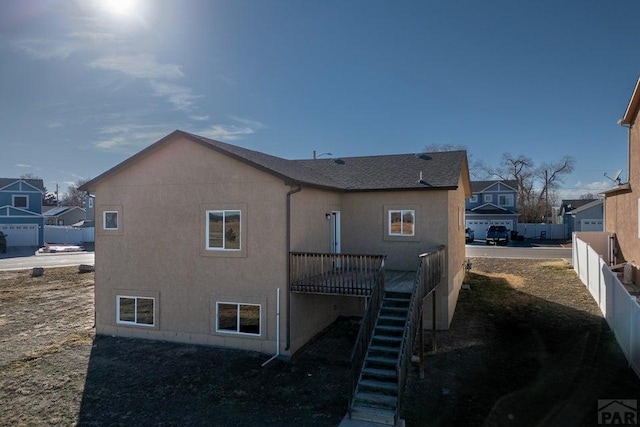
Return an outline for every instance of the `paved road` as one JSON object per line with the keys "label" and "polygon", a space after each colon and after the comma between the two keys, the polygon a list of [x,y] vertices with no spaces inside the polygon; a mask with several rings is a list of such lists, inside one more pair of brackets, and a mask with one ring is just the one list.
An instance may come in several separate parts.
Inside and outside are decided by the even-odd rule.
{"label": "paved road", "polygon": [[6,258],[0,259],[0,271],[30,269],[36,267],[41,267],[45,268],[50,267],[76,266],[82,264],[88,264],[93,265],[95,261],[95,256],[94,252],[75,252],[77,253],[61,254],[37,255]]}
{"label": "paved road", "polygon": [[532,246],[528,247],[516,246],[488,246],[482,241],[466,245],[466,257],[473,257],[509,258],[546,259],[565,259],[571,262],[572,256],[572,248],[563,248],[559,246]]}

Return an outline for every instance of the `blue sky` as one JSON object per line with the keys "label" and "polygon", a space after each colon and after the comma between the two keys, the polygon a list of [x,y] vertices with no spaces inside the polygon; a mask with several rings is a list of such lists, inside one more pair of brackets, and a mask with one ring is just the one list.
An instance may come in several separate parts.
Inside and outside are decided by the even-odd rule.
{"label": "blue sky", "polygon": [[613,183],[603,176],[627,167],[627,130],[618,125],[640,72],[640,46],[636,41],[640,4],[637,0],[513,1],[292,1],[132,0],[120,6],[116,0],[3,0],[0,4],[0,176],[12,177],[31,172],[43,178],[48,189],[96,176],[177,128],[286,158],[310,158],[313,150],[345,156],[418,152],[430,144],[464,145],[473,157],[494,165],[505,151],[529,156],[539,163],[557,160],[566,154],[576,157],[576,171],[564,180],[563,195],[569,197],[610,187]]}

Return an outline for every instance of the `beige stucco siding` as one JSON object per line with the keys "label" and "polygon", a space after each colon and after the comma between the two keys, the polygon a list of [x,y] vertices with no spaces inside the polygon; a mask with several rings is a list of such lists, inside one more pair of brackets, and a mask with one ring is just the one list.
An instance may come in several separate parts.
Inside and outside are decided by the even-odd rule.
{"label": "beige stucco siding", "polygon": [[[343,196],[342,211],[342,248],[344,253],[386,254],[385,267],[391,270],[415,270],[418,263],[418,255],[431,247],[447,243],[447,199],[447,191],[401,191],[348,193]],[[414,210],[416,214],[415,236],[388,236],[388,212],[390,210]]]}
{"label": "beige stucco siding", "polygon": [[[335,211],[341,211],[341,193],[307,187],[303,187],[301,191],[291,195],[292,218],[291,229],[291,250],[295,252],[313,252],[328,253],[332,252],[332,219],[325,216]],[[293,293],[291,297],[291,345],[290,352],[294,353],[312,337],[330,324],[339,316],[348,316],[361,315],[364,305],[363,298],[358,297],[302,294]]]}
{"label": "beige stucco siding", "polygon": [[[97,332],[102,333],[230,346],[275,353],[276,288],[281,287],[283,305],[286,300],[286,272],[285,205],[287,188],[282,180],[192,142],[177,140],[162,146],[154,152],[98,184],[95,190],[97,202],[96,279]],[[215,321],[216,301],[261,305],[261,332],[258,337],[216,333]],[[241,210],[240,251],[205,251],[206,210]],[[152,327],[120,325],[116,323],[116,295],[123,295],[156,297],[156,325]],[[119,212],[118,230],[103,230],[103,210]]]}

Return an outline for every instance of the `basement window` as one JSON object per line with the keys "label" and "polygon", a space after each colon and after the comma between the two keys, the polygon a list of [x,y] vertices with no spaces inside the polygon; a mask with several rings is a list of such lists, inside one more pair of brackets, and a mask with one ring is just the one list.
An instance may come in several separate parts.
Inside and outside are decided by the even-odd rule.
{"label": "basement window", "polygon": [[261,306],[258,304],[248,304],[225,302],[216,302],[216,331],[223,333],[232,333],[259,336],[261,332]]}
{"label": "basement window", "polygon": [[155,302],[154,298],[131,296],[117,296],[117,323],[122,324],[149,326],[154,326],[155,311],[154,313]]}

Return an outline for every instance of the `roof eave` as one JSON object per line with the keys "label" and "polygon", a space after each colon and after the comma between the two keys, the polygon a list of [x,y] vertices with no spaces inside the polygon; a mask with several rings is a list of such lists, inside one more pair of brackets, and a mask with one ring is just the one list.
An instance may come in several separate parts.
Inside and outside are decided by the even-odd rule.
{"label": "roof eave", "polygon": [[640,105],[640,77],[639,77],[626,110],[624,115],[622,119],[617,122],[621,125],[627,125],[629,126],[634,124]]}
{"label": "roof eave", "polygon": [[628,183],[628,182],[612,188],[608,190],[603,191],[597,194],[607,197],[618,194],[626,193],[631,192],[631,188],[630,183]]}

